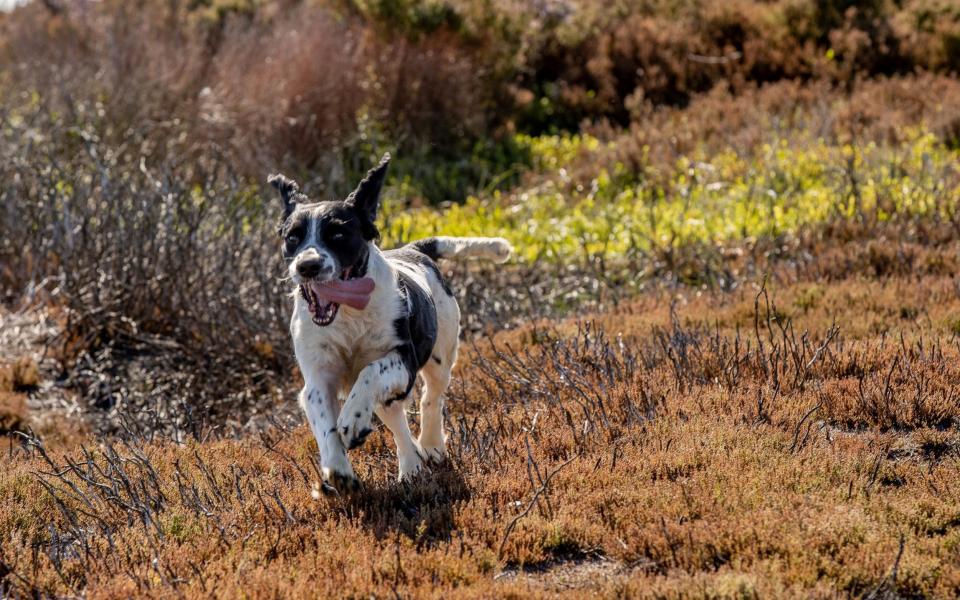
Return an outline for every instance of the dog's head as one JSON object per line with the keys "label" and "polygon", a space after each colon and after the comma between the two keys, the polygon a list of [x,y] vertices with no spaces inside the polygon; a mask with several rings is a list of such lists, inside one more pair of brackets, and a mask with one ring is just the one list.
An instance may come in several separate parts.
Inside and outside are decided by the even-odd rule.
{"label": "dog's head", "polygon": [[315,323],[326,326],[334,320],[340,304],[322,299],[312,292],[312,285],[337,279],[345,280],[363,277],[366,273],[370,244],[380,237],[375,224],[382,187],[390,158],[389,154],[385,154],[377,167],[371,170],[358,186],[345,200],[312,202],[301,192],[295,182],[280,174],[270,176],[267,181],[277,189],[283,204],[283,216],[279,230],[284,258],[288,261],[288,274],[307,301]]}

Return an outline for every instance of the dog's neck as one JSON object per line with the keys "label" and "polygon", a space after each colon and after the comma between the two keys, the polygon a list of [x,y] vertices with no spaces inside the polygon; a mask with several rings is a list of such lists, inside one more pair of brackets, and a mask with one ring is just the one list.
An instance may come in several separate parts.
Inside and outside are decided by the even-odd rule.
{"label": "dog's neck", "polygon": [[394,286],[395,276],[392,269],[380,249],[372,241],[368,243],[368,251],[365,263],[365,276],[372,278],[376,284],[374,294],[386,292],[390,291]]}

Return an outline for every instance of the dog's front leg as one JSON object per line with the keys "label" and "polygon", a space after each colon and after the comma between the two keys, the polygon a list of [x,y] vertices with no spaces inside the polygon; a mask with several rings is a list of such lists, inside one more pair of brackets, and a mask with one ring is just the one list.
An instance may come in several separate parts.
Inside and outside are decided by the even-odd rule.
{"label": "dog's front leg", "polygon": [[306,415],[312,431],[317,441],[320,457],[321,470],[326,483],[331,485],[341,492],[353,491],[359,488],[359,482],[353,471],[352,466],[346,454],[346,450],[336,428],[339,411],[339,404],[335,387],[332,383],[324,381],[312,382],[308,380],[300,395],[300,403]]}
{"label": "dog's front leg", "polygon": [[397,351],[392,351],[382,358],[371,363],[362,369],[344,405],[337,422],[337,428],[344,445],[350,449],[361,445],[372,430],[371,423],[374,409],[389,402],[402,400],[403,396],[408,389],[411,375]]}

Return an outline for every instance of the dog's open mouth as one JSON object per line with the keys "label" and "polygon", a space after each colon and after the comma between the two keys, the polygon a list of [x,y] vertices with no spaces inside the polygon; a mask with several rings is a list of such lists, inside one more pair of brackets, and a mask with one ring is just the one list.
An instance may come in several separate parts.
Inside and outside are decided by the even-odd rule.
{"label": "dog's open mouth", "polygon": [[321,282],[313,280],[308,281],[300,285],[300,293],[307,302],[313,322],[319,326],[326,326],[332,323],[338,313],[341,303],[358,310],[363,310],[368,304],[375,285],[373,280],[368,277],[355,278],[350,276],[351,268],[347,268],[341,274],[340,278]]}
{"label": "dog's open mouth", "polygon": [[339,309],[339,304],[319,297],[311,288],[314,284],[312,283],[300,284],[300,293],[307,302],[308,306],[313,322],[320,326],[326,326],[333,322]]}

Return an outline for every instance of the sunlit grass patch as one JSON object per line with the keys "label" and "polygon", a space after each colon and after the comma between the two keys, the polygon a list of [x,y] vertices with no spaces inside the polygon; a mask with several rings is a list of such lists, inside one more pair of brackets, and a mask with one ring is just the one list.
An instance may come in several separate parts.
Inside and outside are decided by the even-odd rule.
{"label": "sunlit grass patch", "polygon": [[711,156],[683,157],[669,173],[625,183],[622,173],[615,178],[603,167],[586,187],[569,189],[563,186],[564,168],[574,157],[595,152],[600,145],[594,137],[526,139],[534,154],[533,163],[557,172],[557,180],[511,193],[468,198],[464,203],[438,209],[424,208],[405,210],[396,198],[387,204],[384,232],[388,245],[430,235],[503,235],[513,243],[523,261],[558,260],[572,256],[612,257],[655,248],[779,235],[835,218],[888,220],[895,217],[930,216],[947,219],[955,213],[960,187],[956,165],[960,155],[931,134],[919,129],[911,133],[910,142],[900,149],[877,145],[832,144],[824,140],[784,140],[764,146],[754,157],[743,157],[731,149]]}

